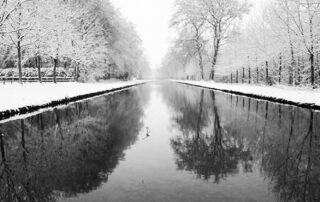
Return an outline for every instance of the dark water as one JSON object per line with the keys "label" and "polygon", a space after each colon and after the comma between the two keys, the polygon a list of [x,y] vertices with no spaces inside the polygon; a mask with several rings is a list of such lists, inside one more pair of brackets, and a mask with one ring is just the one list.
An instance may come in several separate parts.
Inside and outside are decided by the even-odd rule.
{"label": "dark water", "polygon": [[320,201],[320,154],[319,113],[313,111],[235,96],[183,85],[170,83],[156,83],[133,88],[113,95],[104,96],[53,110],[19,120],[14,120],[0,124],[0,129],[4,136],[0,141],[1,153],[0,178],[0,201],[134,201],[138,202],[151,201],[297,201]]}

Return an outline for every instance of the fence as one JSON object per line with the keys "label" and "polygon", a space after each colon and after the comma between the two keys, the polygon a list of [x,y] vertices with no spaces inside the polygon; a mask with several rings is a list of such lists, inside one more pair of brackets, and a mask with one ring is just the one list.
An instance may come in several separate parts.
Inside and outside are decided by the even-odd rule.
{"label": "fence", "polygon": [[[15,82],[19,82],[19,77],[0,77],[0,82],[6,83],[7,82],[11,82],[11,83]],[[22,82],[27,83],[39,82],[39,78],[37,77],[22,77]],[[56,77],[56,82],[73,82],[75,81],[74,77]],[[42,77],[41,80],[41,82],[53,82],[54,80],[54,78],[52,77]]]}

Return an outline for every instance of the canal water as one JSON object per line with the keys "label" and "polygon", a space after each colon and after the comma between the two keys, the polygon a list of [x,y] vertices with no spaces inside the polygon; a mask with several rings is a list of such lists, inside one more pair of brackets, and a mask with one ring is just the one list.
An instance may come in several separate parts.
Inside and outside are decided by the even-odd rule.
{"label": "canal water", "polygon": [[0,124],[0,130],[3,135],[0,139],[1,153],[0,176],[0,201],[61,201],[65,202],[82,201],[98,202],[102,201],[121,202],[132,201],[136,202],[207,201],[320,201],[320,134],[319,113],[315,111],[232,95],[179,84],[162,82],[143,85],[110,95],[103,96],[46,111],[42,113],[9,121],[5,121]]}

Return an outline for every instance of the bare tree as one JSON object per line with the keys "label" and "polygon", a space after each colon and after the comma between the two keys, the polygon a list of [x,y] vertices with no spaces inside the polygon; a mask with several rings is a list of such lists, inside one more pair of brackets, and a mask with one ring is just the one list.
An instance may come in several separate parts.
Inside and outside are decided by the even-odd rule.
{"label": "bare tree", "polygon": [[219,52],[222,46],[230,36],[234,27],[234,22],[242,17],[245,13],[249,11],[249,4],[246,2],[248,1],[240,2],[237,0],[201,0],[202,10],[201,8],[201,13],[203,17],[209,25],[212,37],[213,44],[213,48],[211,62],[211,73],[210,78],[214,81],[215,73],[215,67],[217,63]]}
{"label": "bare tree", "polygon": [[[204,79],[204,73],[203,54],[205,47],[206,42],[203,37],[205,29],[205,21],[200,14],[200,10],[199,6],[196,1],[188,0],[177,0],[176,3],[178,9],[172,21],[172,25],[178,28],[181,33],[179,39],[183,43],[187,43],[191,44],[190,48],[195,50],[188,50],[197,54],[199,67],[200,69],[201,79]],[[186,36],[187,33],[187,38],[181,36]]]}
{"label": "bare tree", "polygon": [[19,75],[19,80],[22,84],[22,58],[23,60],[22,52],[25,47],[29,45],[25,38],[29,33],[31,29],[30,18],[30,8],[31,10],[30,3],[32,1],[24,0],[16,0],[7,3],[6,6],[12,8],[11,13],[6,15],[7,16],[6,21],[4,21],[2,26],[3,30],[3,40],[2,44],[10,47],[14,47],[17,51],[17,64]]}

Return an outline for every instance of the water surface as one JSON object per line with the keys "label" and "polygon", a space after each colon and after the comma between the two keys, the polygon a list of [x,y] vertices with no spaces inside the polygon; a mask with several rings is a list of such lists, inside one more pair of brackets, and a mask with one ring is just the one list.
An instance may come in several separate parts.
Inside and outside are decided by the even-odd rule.
{"label": "water surface", "polygon": [[107,95],[62,107],[57,108],[32,116],[2,123],[0,129],[4,136],[0,140],[1,154],[0,177],[0,201],[138,201],[293,201],[320,201],[320,187],[319,112],[246,98],[174,83],[154,83],[137,87],[111,95]]}

